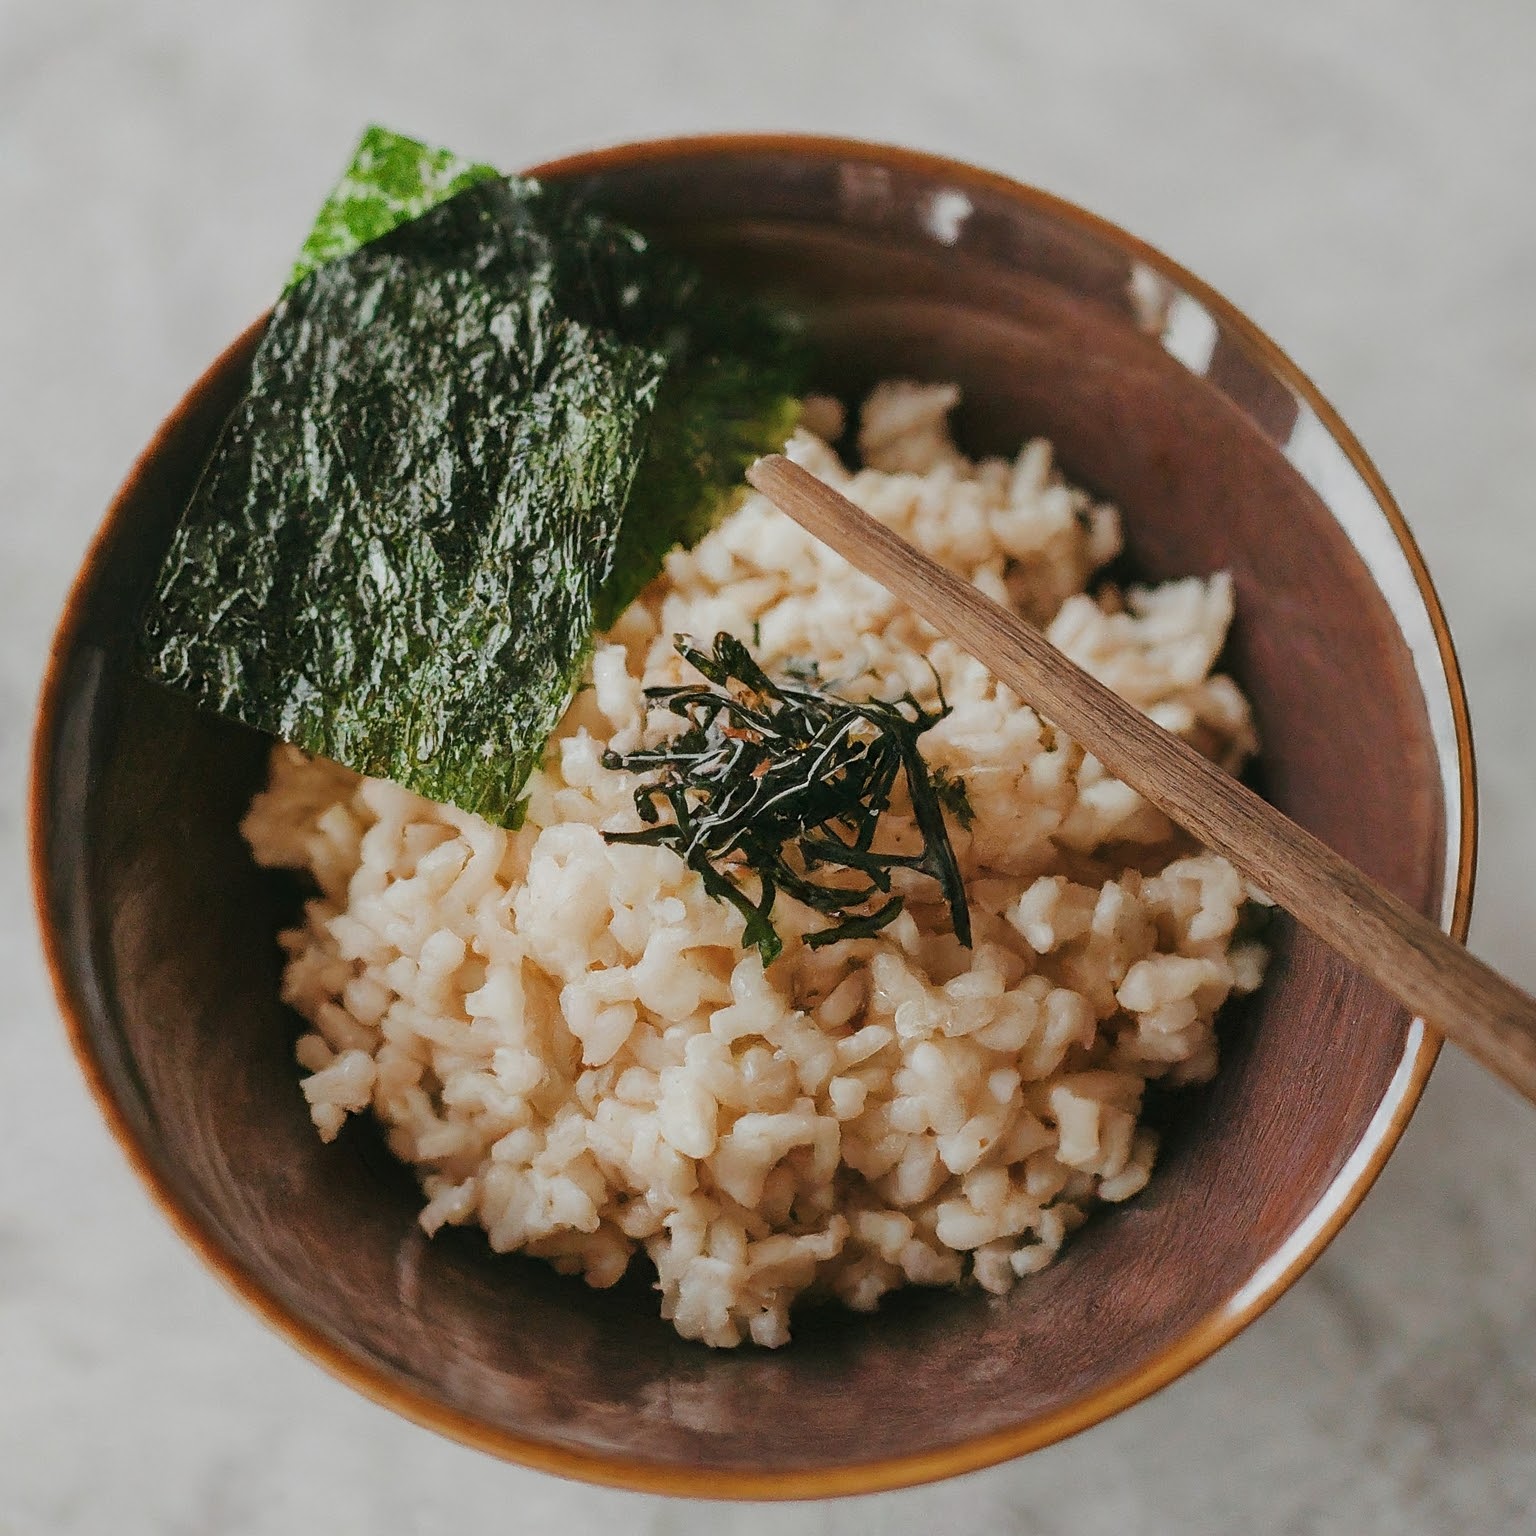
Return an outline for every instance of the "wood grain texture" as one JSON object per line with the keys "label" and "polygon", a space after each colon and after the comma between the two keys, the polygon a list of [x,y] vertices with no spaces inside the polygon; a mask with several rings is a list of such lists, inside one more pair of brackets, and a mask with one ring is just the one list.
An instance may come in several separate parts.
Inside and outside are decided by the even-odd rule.
{"label": "wood grain texture", "polygon": [[[425,1242],[413,1222],[421,1196],[366,1123],[322,1146],[309,1124],[291,1051],[300,1022],[279,1004],[276,926],[297,916],[302,891],[250,863],[235,824],[264,767],[263,739],[188,709],[137,679],[129,662],[134,627],[161,551],[248,368],[259,326],[233,345],[172,414],[117,496],[64,615],[40,709],[33,777],[33,859],[44,941],[75,1048],[115,1134],[169,1216],[222,1278],[296,1345],[378,1400],[469,1443],[567,1475],[674,1493],[786,1496],[869,1490],[965,1470],[1060,1438],[1141,1397],[1205,1356],[1290,1284],[1358,1200],[1404,1124],[1436,1050],[1396,1003],[1306,933],[1282,922],[1264,989],[1224,1017],[1220,1076],[1158,1108],[1165,1134],[1156,1176],[1143,1195],[1090,1221],[1055,1265],[1005,1298],[920,1292],[894,1297],[873,1316],[807,1311],[788,1350],[718,1353],[678,1340],[641,1275],[603,1294],[459,1230]],[[1461,882],[1454,912],[1464,922],[1471,853],[1451,822],[1417,673],[1391,609],[1330,509],[1286,461],[1279,444],[1309,395],[1302,380],[1221,302],[1137,243],[1047,198],[959,166],[857,144],[773,139],[640,146],[544,168],[713,266],[803,305],[820,340],[821,386],[852,398],[890,374],[956,380],[965,392],[959,431],[971,451],[1012,451],[1029,435],[1050,436],[1067,473],[1122,508],[1133,567],[1150,579],[1230,569],[1239,604],[1227,662],[1254,702],[1266,796],[1420,912],[1438,911],[1448,834]],[[1133,266],[1150,264],[1192,295],[1218,333],[1221,386],[1188,372],[1139,327],[1127,285]],[[952,245],[930,230],[934,197],[961,187],[973,208]]]}
{"label": "wood grain texture", "polygon": [[936,630],[966,651],[1174,822],[1230,861],[1306,928],[1523,1094],[1536,1103],[1536,1001],[1469,953],[1426,918],[1168,730],[1159,726],[1063,654],[1040,632],[925,555],[831,487],[782,455],[769,455],[752,465],[747,479],[779,508],[901,599]]}

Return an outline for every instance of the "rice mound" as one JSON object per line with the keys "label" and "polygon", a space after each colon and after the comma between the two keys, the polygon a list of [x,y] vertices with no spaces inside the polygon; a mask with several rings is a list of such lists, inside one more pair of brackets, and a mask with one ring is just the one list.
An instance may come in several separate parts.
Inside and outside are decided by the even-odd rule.
{"label": "rice mound", "polygon": [[[975,1282],[995,1293],[1047,1265],[1097,1201],[1127,1200],[1148,1182],[1157,1139],[1139,1120],[1146,1083],[1195,1084],[1217,1070],[1216,1010],[1261,983],[1266,953],[1238,927],[1250,891],[1225,859],[1191,848],[1160,814],[881,589],[754,494],[692,551],[680,551],[596,649],[588,676],[532,782],[525,824],[514,832],[280,746],[242,828],[259,863],[306,871],[318,888],[300,927],[284,934],[283,998],[313,1025],[296,1046],[311,1114],[323,1139],[370,1107],[424,1186],[423,1228],[475,1222],[498,1251],[522,1250],[607,1287],[643,1246],[657,1273],[662,1312],[683,1336],[716,1346],[785,1344],[792,1302],[809,1290],[869,1310],[895,1285]],[[602,767],[603,750],[629,751],[677,724],[646,709],[642,688],[682,681],[676,633],[707,643],[722,629],[748,640],[768,669],[808,656],[842,686],[933,699],[936,673],[953,711],[921,740],[927,762],[964,778],[975,819],[951,830],[975,926],[973,950],[959,946],[932,881],[908,879],[905,912],[879,936],[812,949],[798,941],[825,920],[781,895],[775,913],[786,951],[768,970],[741,943],[742,922],[669,849],[607,844],[602,831],[635,828],[634,777]],[[958,390],[896,382],[877,387],[860,414],[861,471],[850,473],[827,443],[843,430],[836,404],[812,400],[788,454],[941,562],[1046,628],[1054,643],[1151,716],[1232,770],[1255,748],[1247,702],[1229,678],[1211,673],[1233,613],[1225,575],[1089,597],[1084,586],[1121,548],[1118,515],[1060,479],[1047,442],[1029,442],[1014,461],[963,458],[945,427]],[[917,845],[908,807],[896,804],[882,825]]]}

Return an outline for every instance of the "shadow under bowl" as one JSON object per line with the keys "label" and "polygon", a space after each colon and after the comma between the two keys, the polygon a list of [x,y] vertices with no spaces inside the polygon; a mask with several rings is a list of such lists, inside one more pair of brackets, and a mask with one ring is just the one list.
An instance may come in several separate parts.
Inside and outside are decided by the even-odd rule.
{"label": "shadow under bowl", "polygon": [[[640,1278],[601,1294],[458,1230],[427,1242],[416,1229],[417,1187],[365,1124],[322,1146],[310,1126],[291,1053],[298,1021],[279,1004],[275,929],[292,910],[294,887],[250,864],[236,826],[263,773],[267,742],[136,679],[130,661],[135,620],[169,536],[220,426],[242,390],[259,322],[192,388],[131,471],[80,574],[56,639],[37,726],[32,807],[35,886],[48,959],[78,1055],[117,1138],[174,1223],[215,1270],[288,1339],[359,1389],[424,1424],[511,1459],[596,1481],[670,1493],[786,1497],[873,1490],[958,1473],[1047,1444],[1134,1402],[1208,1355],[1293,1283],[1364,1195],[1408,1119],[1435,1058],[1437,1038],[1308,936],[1282,920],[1270,979],[1224,1023],[1222,1071],[1212,1086],[1180,1098],[1153,1182],[1140,1198],[1095,1216],[1052,1268],[1005,1296],[909,1291],[872,1316],[810,1310],[786,1350],[714,1352],[676,1337]],[[1238,594],[1229,662],[1257,711],[1266,794],[1287,813],[1460,937],[1469,913],[1474,824],[1470,738],[1456,665],[1436,598],[1400,515],[1358,445],[1298,370],[1246,320],[1187,273],[1127,235],[1051,197],[974,169],[894,149],[796,137],[729,137],[626,146],[539,168],[726,275],[790,298],[814,320],[828,388],[850,399],[886,375],[956,380],[965,392],[958,432],[971,450],[1012,452],[1030,434],[1052,438],[1067,475],[1122,508],[1133,565],[1151,579],[1229,569]]]}

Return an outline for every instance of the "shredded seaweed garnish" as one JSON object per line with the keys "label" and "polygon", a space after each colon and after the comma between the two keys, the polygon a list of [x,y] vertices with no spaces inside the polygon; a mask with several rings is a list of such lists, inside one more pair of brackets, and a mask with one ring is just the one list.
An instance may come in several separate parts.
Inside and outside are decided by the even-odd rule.
{"label": "shredded seaweed garnish", "polygon": [[[675,648],[706,682],[646,689],[646,697],[687,722],[687,729],[653,748],[604,755],[605,766],[651,776],[634,793],[644,830],[606,834],[610,842],[671,847],[701,878],[711,897],[732,904],[745,919],[744,945],[756,946],[766,966],[784,947],[771,915],[780,890],[835,921],[805,939],[811,947],[874,935],[903,911],[903,898],[890,896],[893,870],[917,870],[939,882],[959,941],[970,947],[971,931],[963,882],[944,821],[945,809],[967,827],[972,815],[962,780],[928,770],[917,740],[950,712],[940,689],[938,710],[927,710],[910,691],[895,700],[852,701],[825,688],[813,663],[799,663],[788,681],[770,678],[740,640],[722,631],[706,654],[678,635]],[[923,846],[921,853],[902,854],[874,848],[877,829],[903,774]],[[812,878],[822,869],[855,874],[853,882]],[[755,898],[743,877],[756,877]]]}

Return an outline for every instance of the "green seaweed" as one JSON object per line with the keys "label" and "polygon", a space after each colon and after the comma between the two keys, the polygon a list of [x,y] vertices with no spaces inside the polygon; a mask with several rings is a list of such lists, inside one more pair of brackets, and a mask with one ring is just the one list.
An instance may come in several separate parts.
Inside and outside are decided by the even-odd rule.
{"label": "green seaweed", "polygon": [[445,149],[435,148],[373,124],[364,131],[351,162],[325,201],[298,256],[286,286],[290,289],[317,267],[348,255],[480,181],[499,178],[501,173],[493,166],[468,161]]}
{"label": "green seaweed", "polygon": [[[955,935],[970,947],[970,921],[963,880],[944,824],[945,809],[965,827],[973,817],[963,781],[929,772],[917,740],[950,713],[940,690],[938,710],[926,710],[910,692],[894,700],[849,701],[823,686],[814,664],[798,668],[790,681],[770,678],[739,639],[720,631],[707,653],[678,636],[675,649],[706,682],[646,689],[647,701],[681,718],[686,727],[657,746],[604,756],[605,765],[644,776],[633,798],[642,829],[604,834],[609,842],[669,847],[697,873],[711,897],[734,906],[743,918],[743,944],[757,947],[764,966],[774,962],[784,945],[772,918],[778,894],[785,893],[832,920],[804,938],[810,948],[878,933],[903,911],[903,897],[892,895],[892,874],[899,869],[923,873],[938,883],[950,910]],[[923,843],[921,852],[903,854],[874,847],[897,781],[903,779]]]}
{"label": "green seaweed", "polygon": [[804,354],[796,325],[779,311],[707,288],[697,271],[563,191],[494,172],[372,128],[305,245],[298,276],[277,304],[255,358],[249,391],[225,428],[174,538],[142,626],[149,673],[210,708],[353,768],[500,821],[516,821],[521,791],[578,682],[593,640],[656,573],[668,548],[697,539],[731,503],[746,465],[791,430]]}
{"label": "green seaweed", "polygon": [[614,573],[601,598],[598,617],[601,628],[610,625],[657,571],[670,547],[695,544],[745,493],[744,472],[756,458],[779,449],[796,427],[806,367],[804,340],[792,315],[766,305],[745,303],[704,289],[696,273],[684,268],[673,277],[666,303],[658,307],[674,322],[665,334],[655,325],[646,340],[670,348],[670,360],[623,525]]}
{"label": "green seaweed", "polygon": [[308,275],[278,304],[255,359],[250,389],[229,424],[177,532],[144,627],[153,674],[207,706],[311,751],[497,820],[511,820],[524,782],[568,702],[591,642],[597,596],[612,570],[620,526],[664,361],[576,320],[551,290],[537,191],[486,181],[377,241]]}
{"label": "green seaweed", "polygon": [[[711,291],[695,267],[657,251],[643,236],[547,188],[543,195],[550,240],[543,254],[568,302],[578,302],[586,321],[667,356],[666,376],[626,516],[614,570],[598,606],[598,627],[607,628],[656,573],[668,548],[696,543],[744,493],[744,471],[757,457],[780,448],[796,425],[806,362],[804,341],[794,317],[779,308]],[[349,166],[323,205],[290,279],[290,287],[316,267],[357,249],[499,171],[373,124],[365,130]],[[530,193],[535,182],[510,177],[509,184]]]}

